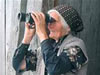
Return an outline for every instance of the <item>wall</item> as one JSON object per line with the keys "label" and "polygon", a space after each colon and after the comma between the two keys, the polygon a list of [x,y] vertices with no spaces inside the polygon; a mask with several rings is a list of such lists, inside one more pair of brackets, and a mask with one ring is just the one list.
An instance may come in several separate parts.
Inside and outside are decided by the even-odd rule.
{"label": "wall", "polygon": [[[7,71],[6,72],[7,74],[5,75],[16,75],[16,73],[13,68],[12,65],[12,59],[14,52],[17,47],[21,42],[24,34],[24,23],[20,22],[19,21],[17,18],[18,13],[21,12],[25,12],[23,13],[28,12],[37,11],[41,11],[42,4],[42,0],[6,0],[6,52],[7,56],[5,57],[7,57],[6,64],[7,67],[6,68]],[[31,48],[34,50],[35,49],[39,46],[38,42],[40,41],[36,38],[38,37],[36,35],[33,39],[31,44],[30,47]],[[34,75],[37,73],[33,72],[29,71],[30,72],[25,72],[24,75]],[[1,74],[4,75],[6,74]]]}
{"label": "wall", "polygon": [[6,61],[5,63],[6,59],[6,46],[5,48],[6,44],[5,46],[6,42],[5,39],[6,35],[5,32],[6,34],[5,23],[6,25],[5,20],[5,0],[0,0],[0,75],[5,75],[6,73]]}

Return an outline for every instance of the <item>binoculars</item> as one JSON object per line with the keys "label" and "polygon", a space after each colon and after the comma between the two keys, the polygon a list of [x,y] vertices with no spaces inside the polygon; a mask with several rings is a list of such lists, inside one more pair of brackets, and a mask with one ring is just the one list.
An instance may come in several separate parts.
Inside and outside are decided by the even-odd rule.
{"label": "binoculars", "polygon": [[[20,22],[26,22],[31,24],[35,24],[33,19],[31,15],[31,13],[18,13],[18,20],[20,20]],[[55,19],[50,16],[50,15],[46,13],[45,15],[44,13],[45,17],[45,21],[48,26],[48,22],[49,23],[55,22]]]}

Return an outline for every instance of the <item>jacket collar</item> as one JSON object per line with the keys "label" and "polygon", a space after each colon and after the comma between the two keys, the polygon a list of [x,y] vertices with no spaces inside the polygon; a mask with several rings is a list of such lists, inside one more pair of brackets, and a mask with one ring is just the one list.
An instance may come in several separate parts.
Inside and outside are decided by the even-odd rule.
{"label": "jacket collar", "polygon": [[66,35],[60,38],[58,42],[59,44],[63,44],[62,43],[65,39],[68,40],[73,37],[72,34],[67,34],[69,35]]}

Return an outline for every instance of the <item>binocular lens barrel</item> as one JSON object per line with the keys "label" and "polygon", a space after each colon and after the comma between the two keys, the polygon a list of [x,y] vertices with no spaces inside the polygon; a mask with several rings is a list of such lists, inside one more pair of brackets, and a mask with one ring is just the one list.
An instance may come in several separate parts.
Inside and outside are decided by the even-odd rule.
{"label": "binocular lens barrel", "polygon": [[[18,16],[18,20],[20,20],[20,22],[26,22],[32,24],[34,24],[34,21],[31,15],[31,13],[26,13],[28,14],[24,13],[19,13]],[[49,14],[45,14],[45,18],[46,24],[51,23],[56,21],[56,20],[52,18]]]}
{"label": "binocular lens barrel", "polygon": [[26,20],[26,14],[24,13],[19,13],[18,16],[18,20],[22,21],[20,22],[25,22]]}

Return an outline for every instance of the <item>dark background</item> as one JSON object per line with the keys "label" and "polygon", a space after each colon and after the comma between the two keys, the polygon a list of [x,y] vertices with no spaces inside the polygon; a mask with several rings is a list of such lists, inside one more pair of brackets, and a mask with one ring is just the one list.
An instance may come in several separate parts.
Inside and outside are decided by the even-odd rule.
{"label": "dark background", "polygon": [[[47,2],[49,1],[50,3],[50,0],[44,0],[44,7],[45,5],[48,6],[48,9],[53,8],[51,7],[53,3],[54,6],[62,4],[64,4],[72,6],[77,10],[82,18],[84,25],[85,28],[84,31],[81,32],[78,36],[83,39],[86,45],[87,49],[87,51],[89,59],[89,63],[88,68],[87,75],[100,75],[100,0],[54,0],[54,2],[50,5],[51,4]],[[43,7],[43,11],[47,11],[47,8]]]}

